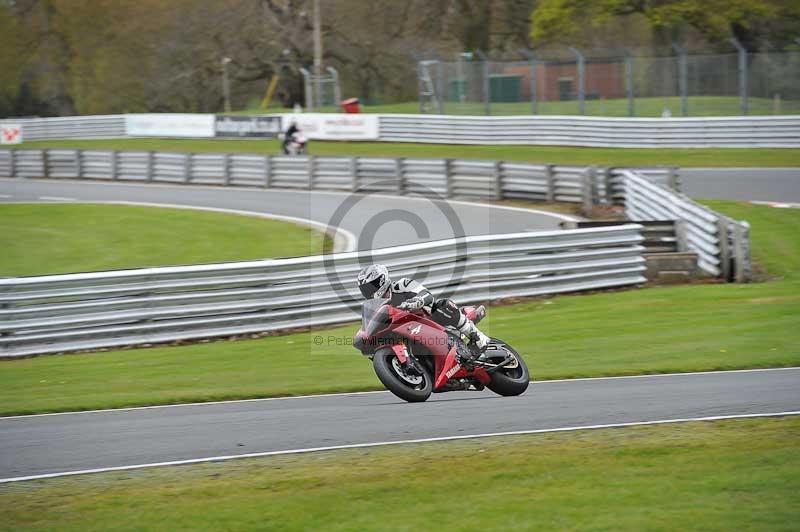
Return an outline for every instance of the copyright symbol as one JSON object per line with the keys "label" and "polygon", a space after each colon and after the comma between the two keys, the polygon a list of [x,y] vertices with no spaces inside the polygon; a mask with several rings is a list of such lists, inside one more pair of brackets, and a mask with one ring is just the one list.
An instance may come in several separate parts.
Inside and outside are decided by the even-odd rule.
{"label": "copyright symbol", "polygon": [[319,346],[323,344],[324,340],[322,336],[316,335],[318,336],[314,336],[313,341],[314,344]]}

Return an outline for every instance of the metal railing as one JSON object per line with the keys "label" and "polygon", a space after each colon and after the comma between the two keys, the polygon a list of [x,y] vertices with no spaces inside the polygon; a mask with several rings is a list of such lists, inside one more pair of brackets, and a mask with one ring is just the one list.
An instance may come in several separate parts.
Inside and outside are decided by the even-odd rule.
{"label": "metal railing", "polygon": [[[0,279],[0,358],[108,347],[234,335],[354,321],[360,298],[353,283],[362,259],[357,252],[330,255],[222,264]],[[641,225],[632,224],[615,227],[469,237],[372,250],[371,259],[387,264],[397,276],[414,276],[439,295],[453,297],[458,303],[483,302],[509,297],[530,296],[636,285],[645,283]]]}
{"label": "metal railing", "polygon": [[[552,145],[602,147],[698,147],[800,147],[800,116],[761,116],[705,118],[613,118],[570,116],[514,116],[500,117],[383,114],[378,116],[379,128],[378,141],[486,145]],[[126,115],[0,120],[0,124],[22,124],[24,140],[102,138],[126,138]]]}
{"label": "metal railing", "polygon": [[621,171],[625,189],[626,216],[631,220],[637,221],[656,220],[676,220],[676,232],[679,251],[688,250],[698,253],[698,266],[711,275],[738,282],[746,282],[752,279],[752,268],[750,255],[749,226],[746,222],[737,222],[702,205],[679,193],[653,183],[633,171]]}
{"label": "metal railing", "polygon": [[[589,210],[597,203],[623,200],[619,170],[593,167],[476,160],[361,157],[301,157],[231,154],[204,154],[51,149],[47,150],[0,150],[0,176],[6,177],[117,180],[144,182],[176,183],[355,191],[476,198],[490,200],[515,199],[580,203]],[[648,168],[638,170],[655,182],[678,187],[675,168]]]}

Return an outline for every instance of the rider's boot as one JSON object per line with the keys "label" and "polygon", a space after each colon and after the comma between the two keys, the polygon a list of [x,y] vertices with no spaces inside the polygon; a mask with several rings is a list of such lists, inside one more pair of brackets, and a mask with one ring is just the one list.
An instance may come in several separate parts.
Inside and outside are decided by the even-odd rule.
{"label": "rider's boot", "polygon": [[469,356],[466,362],[470,362],[476,360],[483,354],[487,347],[490,340],[485,334],[481,332],[471,320],[462,315],[464,321],[458,325],[458,329],[463,335],[469,339]]}

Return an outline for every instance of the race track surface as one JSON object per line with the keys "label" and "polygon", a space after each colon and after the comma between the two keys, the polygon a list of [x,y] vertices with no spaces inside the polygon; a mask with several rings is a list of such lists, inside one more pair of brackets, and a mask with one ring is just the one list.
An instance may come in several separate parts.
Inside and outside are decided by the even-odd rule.
{"label": "race track surface", "polygon": [[0,178],[0,201],[9,202],[44,201],[52,202],[65,201],[121,201],[230,209],[295,217],[341,228],[357,236],[357,249],[369,249],[464,236],[558,229],[561,222],[572,217],[538,211],[464,202],[438,201],[415,197],[399,197],[299,190],[238,188],[183,185],[108,183],[99,182]]}
{"label": "race track surface", "polygon": [[298,449],[464,435],[687,418],[800,411],[800,368],[578,380],[534,383],[524,395],[506,399],[487,392],[453,392],[434,396],[427,403],[407,404],[387,392],[263,400],[9,418],[0,418],[0,479],[94,469]]}
{"label": "race track surface", "polygon": [[690,197],[701,199],[751,200],[782,202],[800,202],[800,168],[680,168],[681,190]]}

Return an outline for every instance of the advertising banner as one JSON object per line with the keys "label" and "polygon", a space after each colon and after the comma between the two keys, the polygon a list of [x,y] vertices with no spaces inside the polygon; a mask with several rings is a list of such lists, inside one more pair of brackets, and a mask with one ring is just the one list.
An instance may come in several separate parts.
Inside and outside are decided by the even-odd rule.
{"label": "advertising banner", "polygon": [[232,138],[245,137],[276,138],[282,130],[280,116],[224,116],[216,115],[215,130],[217,137],[228,137]]}
{"label": "advertising banner", "polygon": [[134,137],[177,137],[210,138],[215,136],[215,115],[209,114],[190,114],[154,113],[152,114],[134,114],[126,115],[126,135]]}
{"label": "advertising banner", "polygon": [[0,144],[21,144],[23,141],[22,124],[3,124],[0,128]]}
{"label": "advertising banner", "polygon": [[298,113],[296,114],[288,114],[283,116],[283,125],[284,131],[293,122],[297,123],[304,136],[310,139],[329,140],[378,140],[379,134],[378,116],[374,115],[349,114]]}

